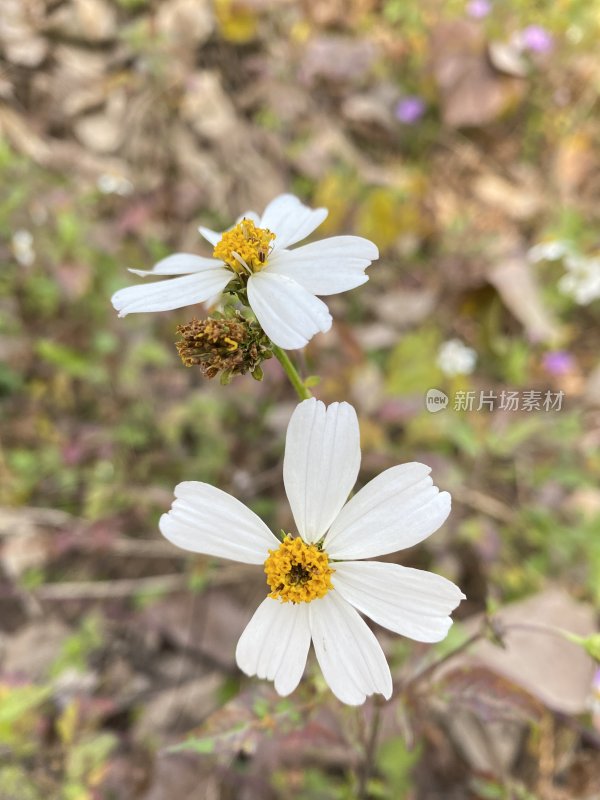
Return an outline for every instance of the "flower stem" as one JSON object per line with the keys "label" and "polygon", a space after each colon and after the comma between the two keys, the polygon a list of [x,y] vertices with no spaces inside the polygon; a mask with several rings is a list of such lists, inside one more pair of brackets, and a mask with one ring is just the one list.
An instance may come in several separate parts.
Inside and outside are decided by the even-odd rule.
{"label": "flower stem", "polygon": [[273,344],[272,349],[274,354],[281,364],[286,374],[294,388],[300,400],[310,399],[313,395],[302,380],[298,372],[286,352],[279,347]]}
{"label": "flower stem", "polygon": [[367,800],[369,795],[368,786],[369,781],[374,771],[377,752],[377,747],[381,723],[381,715],[382,703],[379,697],[374,698],[374,708],[367,740],[365,746],[365,753],[361,771],[359,776],[358,795],[359,800]]}

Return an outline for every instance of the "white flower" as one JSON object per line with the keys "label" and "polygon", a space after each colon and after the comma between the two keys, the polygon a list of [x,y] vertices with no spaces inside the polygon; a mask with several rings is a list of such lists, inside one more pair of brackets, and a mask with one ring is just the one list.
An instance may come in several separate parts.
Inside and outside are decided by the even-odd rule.
{"label": "white flower", "polygon": [[345,402],[328,406],[313,399],[299,403],[288,425],[283,471],[285,487],[299,535],[279,541],[256,515],[236,499],[213,486],[197,482],[179,483],[171,510],[160,519],[160,530],[169,541],[186,550],[263,566],[271,591],[253,615],[235,649],[238,666],[248,675],[273,680],[278,694],[287,695],[296,688],[304,671],[311,640],[322,672],[333,693],[343,702],[358,706],[372,693],[380,693],[387,699],[392,695],[392,679],[384,653],[359,611],[387,629],[422,642],[438,642],[445,637],[451,624],[450,614],[464,596],[457,586],[439,575],[390,563],[363,560],[414,546],[438,529],[450,512],[450,495],[433,487],[429,467],[417,462],[389,468],[346,501],[358,475],[360,463],[359,429],[355,409]]}
{"label": "white flower", "polygon": [[13,253],[17,261],[23,266],[29,267],[35,262],[35,253],[33,245],[33,236],[30,231],[23,229],[19,229],[13,234],[11,242]]}
{"label": "white flower", "polygon": [[333,295],[356,287],[369,280],[364,271],[378,256],[378,248],[367,239],[354,236],[338,236],[305,245],[292,250],[287,248],[310,235],[327,217],[327,208],[310,209],[289,193],[274,198],[261,217],[251,210],[243,215],[232,229],[223,233],[199,227],[200,234],[214,247],[213,258],[181,253],[172,255],[157,263],[151,271],[130,270],[138,275],[179,276],[169,280],[128,287],[115,293],[112,301],[120,316],[138,312],[170,310],[215,299],[235,277],[241,289],[246,289],[249,303],[267,336],[277,345],[286,349],[302,348],[318,331],[327,332],[333,323],[328,308],[316,295]]}
{"label": "white flower", "polygon": [[444,374],[451,377],[461,374],[471,374],[475,368],[477,357],[475,350],[466,346],[460,339],[451,339],[442,344],[438,352],[437,363]]}
{"label": "white flower", "polygon": [[103,173],[98,177],[97,184],[98,190],[103,194],[116,194],[122,196],[127,196],[133,192],[134,186],[132,182],[123,176],[115,173]]}
{"label": "white flower", "polygon": [[580,305],[587,305],[600,298],[600,258],[589,258],[579,255],[570,255],[565,260],[566,274],[559,279],[558,287],[561,292],[571,296]]}
{"label": "white flower", "polygon": [[545,260],[549,261],[560,260],[573,252],[572,246],[568,241],[558,240],[553,240],[540,243],[530,248],[527,254],[528,260],[533,263],[537,263]]}

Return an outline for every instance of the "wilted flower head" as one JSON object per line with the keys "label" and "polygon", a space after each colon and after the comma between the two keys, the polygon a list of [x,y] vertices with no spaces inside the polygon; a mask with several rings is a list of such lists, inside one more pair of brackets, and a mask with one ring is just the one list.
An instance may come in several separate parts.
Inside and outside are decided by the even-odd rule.
{"label": "wilted flower head", "polygon": [[477,357],[475,350],[466,346],[461,340],[455,338],[447,341],[442,344],[438,352],[437,363],[444,374],[451,377],[461,374],[471,374],[475,368]]}
{"label": "wilted flower head", "polygon": [[191,551],[264,567],[267,596],[252,617],[238,642],[235,659],[243,672],[273,681],[278,694],[287,695],[295,689],[303,674],[311,641],[327,684],[342,702],[357,706],[373,693],[392,696],[392,680],[387,660],[377,640],[359,612],[392,631],[425,643],[444,640],[451,624],[450,613],[464,597],[459,588],[439,575],[390,563],[365,560],[416,545],[437,530],[450,513],[450,496],[433,485],[427,466],[415,462],[388,469],[346,501],[358,475],[360,463],[359,429],[355,409],[345,402],[328,406],[313,399],[299,403],[288,425],[283,471],[284,482],[298,534],[287,533],[279,541],[257,515],[231,496],[208,484],[187,481],[176,486],[173,508],[159,520],[161,533],[175,545]]}
{"label": "wilted flower head", "polygon": [[177,331],[183,338],[175,344],[181,358],[186,367],[198,366],[204,376],[210,379],[221,373],[221,383],[227,383],[233,376],[249,372],[259,381],[262,377],[261,363],[274,355],[269,347],[270,343],[257,322],[246,319],[239,311],[231,311],[224,315],[217,313],[205,320],[193,320],[189,323],[177,327]]}
{"label": "wilted flower head", "polygon": [[223,292],[229,292],[251,307],[262,328],[274,344],[286,349],[302,348],[318,331],[327,332],[333,323],[328,308],[317,296],[337,294],[359,286],[368,280],[364,270],[378,257],[377,247],[367,239],[354,236],[337,236],[290,250],[290,246],[309,236],[327,218],[327,208],[310,209],[293,196],[284,193],[269,203],[261,217],[253,211],[246,212],[230,230],[221,233],[202,227],[199,232],[213,247],[213,258],[181,253],[170,256],[157,263],[151,271],[130,270],[138,275],[173,276],[169,280],[128,287],[115,293],[112,301],[120,316],[141,312],[166,311],[216,299]]}
{"label": "wilted flower head", "polygon": [[395,112],[395,116],[401,123],[409,125],[414,124],[422,118],[426,108],[424,100],[418,96],[404,96],[397,104]]}
{"label": "wilted flower head", "polygon": [[528,26],[521,31],[519,35],[519,39],[522,47],[526,50],[538,53],[545,53],[549,52],[553,49],[554,41],[552,36],[546,29],[539,25],[534,24]]}

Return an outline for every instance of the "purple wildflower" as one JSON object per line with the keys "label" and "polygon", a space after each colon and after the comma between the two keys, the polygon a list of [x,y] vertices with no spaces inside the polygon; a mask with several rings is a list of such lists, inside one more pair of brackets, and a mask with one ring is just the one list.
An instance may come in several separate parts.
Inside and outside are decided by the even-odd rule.
{"label": "purple wildflower", "polygon": [[419,121],[424,115],[426,107],[423,99],[417,96],[404,96],[398,103],[395,110],[395,116],[402,124],[412,125]]}
{"label": "purple wildflower", "polygon": [[573,369],[575,362],[573,357],[568,351],[552,351],[545,354],[542,361],[544,369],[549,373],[555,376],[560,376],[568,373]]}
{"label": "purple wildflower", "polygon": [[467,15],[475,19],[482,19],[489,15],[492,9],[492,3],[488,0],[471,0],[467,3],[466,10]]}
{"label": "purple wildflower", "polygon": [[554,42],[553,38],[549,32],[541,26],[537,25],[530,25],[521,31],[520,37],[523,48],[532,52],[541,53],[546,53],[552,50]]}
{"label": "purple wildflower", "polygon": [[589,701],[590,711],[591,709],[593,716],[600,715],[600,667],[596,671],[592,681],[592,689]]}

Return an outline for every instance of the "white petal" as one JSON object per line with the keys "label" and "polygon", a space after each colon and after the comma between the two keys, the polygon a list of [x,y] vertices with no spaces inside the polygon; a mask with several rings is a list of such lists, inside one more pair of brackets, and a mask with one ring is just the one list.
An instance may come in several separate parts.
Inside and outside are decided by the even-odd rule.
{"label": "white petal", "polygon": [[310,628],[317,658],[324,676],[332,691],[342,702],[352,705],[361,705],[369,694],[380,693],[388,700],[392,693],[392,679],[385,656],[374,634],[355,609],[350,606],[336,591],[330,591],[327,595],[308,604]]}
{"label": "white petal", "polygon": [[325,304],[294,281],[284,276],[269,274],[266,270],[251,276],[248,281],[247,288],[250,305],[267,336],[277,345],[285,349],[295,349],[303,347],[318,331],[325,332],[331,328],[332,319]]}
{"label": "white petal", "polygon": [[269,549],[277,549],[280,543],[258,516],[235,498],[212,485],[191,481],[178,484],[175,489],[175,499],[169,512],[160,518],[159,527],[162,534],[171,542],[182,549],[250,564],[263,564],[267,557]]}
{"label": "white petal", "polygon": [[354,236],[340,236],[314,242],[292,250],[275,250],[269,258],[267,272],[290,276],[311,293],[318,295],[331,295],[352,289],[366,282],[368,278],[363,271],[379,256],[377,247],[367,239]]}
{"label": "white petal", "polygon": [[223,290],[232,277],[232,273],[220,266],[197,273],[173,278],[162,281],[143,284],[127,287],[116,292],[112,297],[112,303],[121,318],[130,313],[165,311],[184,307],[205,301],[219,293]]}
{"label": "white petal", "polygon": [[222,232],[218,232],[202,226],[201,225],[198,229],[199,232],[203,237],[206,240],[214,247],[218,244],[222,237]]}
{"label": "white petal", "polygon": [[299,403],[290,420],[287,431],[283,472],[286,491],[298,531],[305,541],[315,542],[322,537],[343,506],[356,480],[360,464],[360,442],[358,421],[354,408],[346,402],[332,404],[327,407],[321,402],[313,398]]}
{"label": "white petal", "polygon": [[443,577],[429,572],[381,562],[340,562],[335,564],[335,570],[331,582],[342,597],[377,623],[395,632],[421,642],[436,642],[444,639],[452,623],[449,615],[465,596],[455,584]]}
{"label": "white petal", "polygon": [[179,275],[190,274],[200,272],[217,267],[223,267],[222,262],[216,259],[202,257],[192,254],[178,253],[168,256],[160,261],[149,271],[144,270],[130,269],[129,271],[139,276],[162,275]]}
{"label": "white petal", "polygon": [[242,634],[236,649],[236,660],[240,669],[249,676],[256,675],[261,679],[274,680],[275,689],[280,695],[287,696],[297,687],[305,668],[310,642],[310,630],[308,622],[308,603],[284,603],[279,600],[267,597],[258,608]]}
{"label": "white petal", "polygon": [[303,239],[315,230],[327,217],[328,211],[324,208],[312,209],[302,204],[298,198],[290,194],[282,194],[269,203],[262,216],[259,227],[267,228],[277,235],[273,243],[274,249],[282,249]]}
{"label": "white petal", "polygon": [[439,528],[450,512],[450,495],[446,492],[440,493],[428,476],[431,469],[425,465],[413,462],[391,468],[380,474],[350,499],[333,523],[324,543],[325,549],[332,558],[344,560],[362,559],[394,552],[417,544]]}

